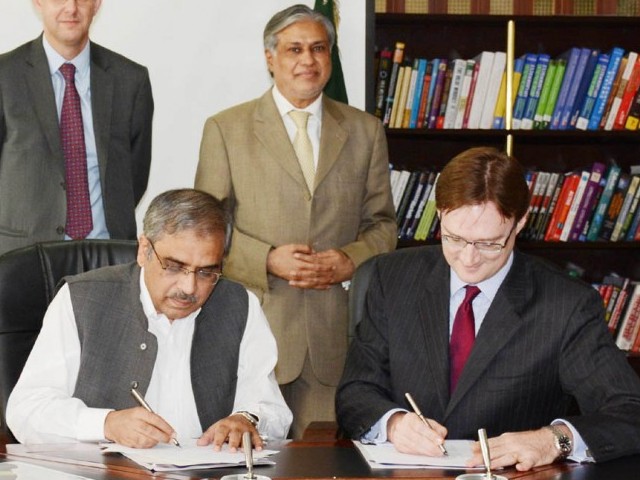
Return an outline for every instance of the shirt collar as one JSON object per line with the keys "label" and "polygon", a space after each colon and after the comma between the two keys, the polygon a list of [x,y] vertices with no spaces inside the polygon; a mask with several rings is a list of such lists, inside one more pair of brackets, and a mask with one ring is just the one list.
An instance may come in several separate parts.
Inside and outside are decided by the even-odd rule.
{"label": "shirt collar", "polygon": [[322,92],[316,100],[304,109],[299,109],[294,106],[283,96],[274,83],[272,90],[272,95],[277,108],[282,118],[292,110],[299,110],[309,112],[313,118],[315,116],[320,122],[322,119],[322,100],[323,96]]}
{"label": "shirt collar", "polygon": [[88,42],[80,53],[74,58],[68,61],[54,49],[43,34],[43,45],[48,62],[51,75],[54,75],[64,63],[72,63],[76,68],[78,78],[84,78],[89,75],[90,59],[90,42]]}
{"label": "shirt collar", "polygon": [[[476,284],[476,285],[489,300],[491,302],[494,298],[497,292],[509,271],[513,263],[513,258],[514,254],[512,250],[507,261],[503,267],[491,277]],[[461,280],[453,269],[449,269],[451,273],[450,278],[450,291],[452,296],[459,290],[466,286],[468,284]]]}
{"label": "shirt collar", "polygon": [[[141,268],[139,281],[140,289],[140,300],[145,314],[148,319],[151,320],[167,319],[166,315],[158,312],[156,310],[144,280],[144,267]],[[187,316],[176,320],[186,320],[194,318],[201,312],[201,307]]]}

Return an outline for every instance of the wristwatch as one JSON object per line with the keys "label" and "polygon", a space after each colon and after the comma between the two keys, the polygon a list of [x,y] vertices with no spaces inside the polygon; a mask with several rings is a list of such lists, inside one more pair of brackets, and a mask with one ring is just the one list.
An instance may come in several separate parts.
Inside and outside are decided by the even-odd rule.
{"label": "wristwatch", "polygon": [[252,426],[257,428],[257,426],[259,422],[259,417],[249,412],[245,411],[239,411],[234,413],[242,416],[253,425]]}
{"label": "wristwatch", "polygon": [[564,459],[568,457],[571,453],[573,447],[571,438],[562,432],[557,426],[553,425],[549,425],[544,428],[547,428],[553,433],[555,442],[555,447],[559,454],[558,459]]}

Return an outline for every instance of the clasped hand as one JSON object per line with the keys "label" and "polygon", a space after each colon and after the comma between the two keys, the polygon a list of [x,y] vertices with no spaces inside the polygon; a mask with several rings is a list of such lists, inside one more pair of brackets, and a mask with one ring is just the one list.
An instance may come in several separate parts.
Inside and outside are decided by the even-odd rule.
{"label": "clasped hand", "polygon": [[[105,438],[125,446],[136,448],[150,448],[160,443],[169,443],[176,434],[174,430],[163,418],[140,407],[110,412],[105,419]],[[197,441],[198,446],[212,445],[214,450],[219,451],[224,443],[228,443],[230,451],[234,452],[242,446],[242,436],[244,432],[250,432],[252,444],[256,450],[263,450],[263,441],[255,427],[241,415],[235,414],[220,420],[207,429]]]}

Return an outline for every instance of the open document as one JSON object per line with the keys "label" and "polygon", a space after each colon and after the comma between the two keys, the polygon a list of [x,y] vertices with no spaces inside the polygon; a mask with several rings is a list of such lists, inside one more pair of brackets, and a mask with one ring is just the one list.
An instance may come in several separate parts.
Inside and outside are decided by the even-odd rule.
{"label": "open document", "polygon": [[[467,440],[447,440],[445,443],[448,455],[433,457],[428,456],[407,454],[398,452],[392,444],[388,442],[379,444],[364,444],[358,441],[353,442],[372,469],[425,468],[440,468],[473,470],[465,466],[465,462],[473,456],[471,448],[473,441]],[[478,470],[483,470],[483,467],[479,467]]]}
{"label": "open document", "polygon": [[[153,471],[186,470],[245,466],[245,456],[242,450],[235,452],[229,451],[228,445],[224,444],[221,451],[214,451],[212,446],[196,446],[194,440],[190,442],[181,442],[183,446],[179,447],[169,444],[159,444],[152,448],[142,449],[126,447],[115,443],[102,444],[104,452],[118,452],[146,468]],[[276,463],[268,458],[279,452],[272,450],[253,451],[253,465],[272,465]]]}

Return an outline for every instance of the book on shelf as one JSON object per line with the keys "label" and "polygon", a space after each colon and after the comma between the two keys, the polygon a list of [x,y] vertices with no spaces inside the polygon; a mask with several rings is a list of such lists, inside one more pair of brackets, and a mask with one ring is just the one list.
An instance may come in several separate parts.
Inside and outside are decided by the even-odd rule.
{"label": "book on shelf", "polygon": [[443,124],[443,129],[454,129],[460,98],[462,85],[467,65],[466,59],[454,59],[452,62],[450,87],[445,109]]}
{"label": "book on shelf", "polygon": [[433,129],[436,128],[436,124],[443,92],[448,63],[448,59],[439,59],[438,66],[437,76],[431,79],[433,83],[435,79],[435,84],[432,99],[430,103],[430,110],[428,118],[427,128]]}
{"label": "book on shelf", "polygon": [[445,74],[444,81],[440,103],[436,120],[435,129],[444,129],[444,119],[447,107],[452,80],[453,72],[454,60],[449,60]]}
{"label": "book on shelf", "polygon": [[638,56],[636,52],[629,51],[626,56],[626,60],[624,64],[624,68],[621,67],[622,73],[615,92],[612,92],[612,100],[604,122],[603,130],[609,131],[613,129],[613,125],[621,104],[624,93],[632,75]]}
{"label": "book on shelf", "polygon": [[495,51],[494,55],[485,95],[484,103],[482,109],[478,128],[483,129],[491,129],[493,121],[494,113],[499,91],[501,79],[505,71],[506,63],[506,53],[501,51]]}
{"label": "book on shelf", "polygon": [[545,235],[544,240],[549,242],[554,241],[559,241],[567,217],[581,177],[581,173],[571,172],[567,172],[565,176],[558,200],[552,212],[551,218]]}
{"label": "book on shelf", "polygon": [[577,95],[590,58],[591,58],[592,50],[588,48],[579,48],[579,55],[570,85],[567,91],[567,94],[563,108],[560,115],[560,119],[558,129],[563,130],[569,129],[570,121]]}
{"label": "book on shelf", "polygon": [[418,113],[417,112],[416,128],[423,128],[427,119],[429,101],[433,83],[432,81],[433,77],[434,65],[437,71],[437,65],[438,59],[434,59],[427,62],[424,76],[422,89]]}
{"label": "book on shelf", "polygon": [[634,202],[636,207],[638,202],[638,195],[640,195],[640,175],[632,175],[619,213],[617,217],[611,234],[610,241],[617,241],[624,238],[632,220],[633,213],[632,209]]}
{"label": "book on shelf", "polygon": [[625,51],[619,47],[613,47],[609,54],[609,60],[605,74],[588,123],[587,130],[599,130],[600,122],[604,115],[605,109],[617,75]]}
{"label": "book on shelf", "polygon": [[463,78],[457,107],[457,111],[453,128],[455,129],[459,129],[463,128],[463,123],[471,93],[471,85],[474,74],[476,70],[476,62],[472,59],[465,60],[465,69]]}
{"label": "book on shelf", "polygon": [[[640,240],[640,205],[636,204],[634,213],[631,221],[630,226],[625,237],[625,240],[628,241]],[[634,208],[632,205],[632,209]]]}
{"label": "book on shelf", "polygon": [[422,96],[422,91],[424,87],[424,76],[425,78],[428,63],[427,59],[422,58],[418,60],[418,66],[414,90],[412,97],[412,103],[408,128],[417,128],[418,122],[418,117]]}
{"label": "book on shelf", "polygon": [[[501,80],[501,85],[496,104],[492,126],[493,129],[502,129],[506,128],[505,121],[505,117],[507,105],[506,90],[507,85],[506,80],[506,69]],[[512,106],[515,101],[521,78],[524,64],[524,58],[520,57],[514,60],[512,87],[512,96],[510,104]]]}
{"label": "book on shelf", "polygon": [[414,236],[414,240],[426,240],[428,236],[432,224],[436,216],[435,199],[435,192],[438,179],[440,174],[437,173],[428,197]]}
{"label": "book on shelf", "polygon": [[485,100],[487,94],[489,81],[491,75],[493,62],[495,53],[490,51],[483,51],[473,59],[479,64],[478,76],[476,82],[474,94],[472,99],[467,128],[472,129],[478,129],[479,127]]}
{"label": "book on shelf", "polygon": [[617,130],[621,130],[625,128],[626,121],[638,89],[640,86],[640,56],[637,56],[631,75],[622,94],[621,100],[613,124],[612,129]]}
{"label": "book on shelf", "polygon": [[392,109],[390,128],[401,128],[402,124],[408,91],[412,75],[412,59],[407,58],[398,75],[398,88],[400,88],[399,93]]}
{"label": "book on shelf", "polygon": [[633,99],[626,119],[624,129],[633,131],[637,130],[640,122],[640,87],[636,92],[636,93]]}
{"label": "book on shelf", "polygon": [[615,188],[613,192],[607,209],[603,219],[602,224],[598,237],[599,240],[609,241],[623,204],[625,196],[631,182],[631,175],[625,172],[622,172],[619,177]]}
{"label": "book on shelf", "polygon": [[547,172],[539,172],[536,178],[535,185],[534,183],[530,201],[530,208],[526,224],[520,234],[523,239],[531,239],[533,227],[536,223],[537,217],[541,207],[542,202],[551,173]]}
{"label": "book on shelf", "polygon": [[567,62],[565,58],[559,57],[561,58],[556,59],[557,64],[553,82],[551,86],[548,100],[544,110],[542,123],[540,125],[540,129],[547,129],[549,127],[562,84],[565,76]]}
{"label": "book on shelf", "polygon": [[532,53],[528,53],[523,56],[524,63],[521,78],[519,83],[518,90],[512,109],[512,129],[521,129],[521,121],[533,80],[537,59],[537,55]]}
{"label": "book on shelf", "polygon": [[583,195],[590,177],[590,172],[585,170],[580,173],[580,177],[568,212],[563,225],[559,240],[565,242],[569,240],[569,236],[582,201]]}
{"label": "book on shelf", "polygon": [[633,291],[630,292],[623,318],[621,319],[616,340],[616,345],[622,350],[628,351],[631,350],[638,335],[638,331],[640,328],[640,282],[638,282],[633,284]]}
{"label": "book on shelf", "polygon": [[531,85],[522,116],[520,128],[524,130],[529,130],[533,129],[534,118],[542,92],[550,61],[550,56],[547,54],[538,54]]}
{"label": "book on shelf", "polygon": [[542,128],[543,118],[545,109],[550,96],[551,88],[557,71],[558,61],[555,59],[550,59],[549,62],[540,94],[534,115],[532,128],[537,130]]}
{"label": "book on shelf", "polygon": [[474,69],[472,74],[470,86],[462,122],[462,129],[467,129],[470,114],[473,100],[475,93],[480,66],[479,62],[474,59],[470,59],[474,64]]}
{"label": "book on shelf", "polygon": [[585,100],[595,72],[600,56],[600,49],[585,49],[588,53],[583,72],[579,83],[577,86],[571,107],[567,107],[566,111],[568,118],[566,129],[575,129],[581,110],[581,108]]}
{"label": "book on shelf", "polygon": [[374,115],[382,120],[384,113],[385,98],[386,99],[388,90],[392,64],[392,53],[390,49],[385,47],[379,54],[376,89],[376,101]]}
{"label": "book on shelf", "polygon": [[619,329],[625,308],[628,302],[630,292],[633,288],[630,278],[622,277],[616,274],[611,274],[604,278],[608,287],[606,293],[609,297],[605,305],[605,319],[608,329],[614,338],[618,335]]}
{"label": "book on shelf", "polygon": [[581,49],[577,47],[573,47],[563,53],[560,57],[566,59],[566,67],[564,76],[560,88],[549,126],[550,130],[555,130],[560,129],[560,122],[563,110],[566,104],[567,98],[581,54]]}
{"label": "book on shelf", "polygon": [[389,78],[387,97],[385,101],[383,120],[383,125],[388,126],[391,119],[392,108],[395,96],[395,91],[397,87],[397,80],[398,72],[403,64],[405,43],[401,42],[396,42],[392,60],[391,72]]}
{"label": "book on shelf", "polygon": [[409,127],[414,99],[416,84],[418,75],[418,71],[420,63],[420,59],[416,57],[413,61],[409,83],[406,98],[405,105],[400,127],[403,128],[409,128]]}
{"label": "book on shelf", "polygon": [[538,213],[531,231],[527,238],[531,240],[543,240],[551,213],[557,201],[561,187],[562,177],[558,172],[551,172],[548,183],[541,201]]}
{"label": "book on shelf", "polygon": [[580,108],[580,112],[576,121],[575,124],[576,129],[587,130],[590,118],[606,72],[609,61],[609,54],[605,52],[600,52],[586,95]]}
{"label": "book on shelf", "polygon": [[628,54],[624,54],[622,58],[617,72],[613,82],[609,96],[605,104],[604,111],[599,123],[598,128],[603,131],[607,120],[617,91],[628,62]]}
{"label": "book on shelf", "polygon": [[417,186],[420,175],[420,172],[416,170],[410,171],[410,173],[406,185],[403,190],[401,198],[396,213],[396,221],[399,227],[403,222]]}
{"label": "book on shelf", "polygon": [[587,233],[586,240],[590,241],[594,241],[598,240],[606,214],[621,173],[621,168],[617,165],[613,164],[609,166],[606,178],[606,182],[602,192],[597,202],[590,224],[589,229]]}
{"label": "book on shelf", "polygon": [[418,186],[413,197],[406,216],[402,226],[399,230],[398,238],[403,239],[412,239],[419,221],[431,187],[436,174],[432,171],[422,171],[418,182]]}
{"label": "book on shelf", "polygon": [[393,203],[395,212],[397,213],[402,199],[403,194],[410,176],[411,172],[405,169],[401,170],[393,170],[398,173],[395,175],[392,174],[391,180],[392,180],[391,186]]}
{"label": "book on shelf", "polygon": [[586,184],[572,225],[569,234],[568,241],[579,241],[585,225],[593,212],[600,183],[606,172],[606,167],[603,163],[595,162],[591,168],[588,179]]}

